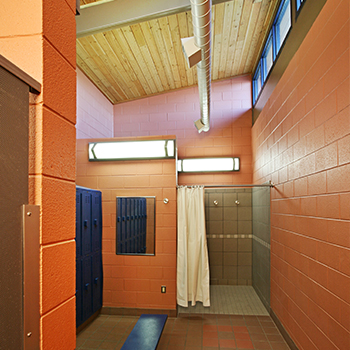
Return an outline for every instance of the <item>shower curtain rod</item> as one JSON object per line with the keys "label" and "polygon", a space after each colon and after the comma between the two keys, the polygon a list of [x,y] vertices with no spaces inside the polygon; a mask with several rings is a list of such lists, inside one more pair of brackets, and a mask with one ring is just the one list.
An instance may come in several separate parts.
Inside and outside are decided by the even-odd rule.
{"label": "shower curtain rod", "polygon": [[[225,188],[244,187],[274,187],[275,185],[270,181],[269,181],[262,184],[246,184],[228,185],[200,185],[206,188]],[[193,187],[191,186],[185,186],[188,187]],[[176,187],[180,187],[182,186],[178,186]],[[201,186],[199,185],[198,185],[196,186]],[[193,186],[195,186],[194,184]]]}

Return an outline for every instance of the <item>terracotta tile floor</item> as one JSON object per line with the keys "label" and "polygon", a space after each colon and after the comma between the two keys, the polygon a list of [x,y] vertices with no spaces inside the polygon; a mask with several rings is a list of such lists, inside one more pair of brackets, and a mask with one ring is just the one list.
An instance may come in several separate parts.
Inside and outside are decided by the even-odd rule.
{"label": "terracotta tile floor", "polygon": [[[176,318],[168,318],[167,322],[163,331],[157,350],[206,350],[229,349],[290,350],[269,315],[268,316],[238,315],[188,314],[182,313]],[[134,326],[138,319],[138,316],[122,316],[100,315],[94,322],[77,335],[77,349],[88,349],[92,350],[99,349],[121,349],[122,345]]]}

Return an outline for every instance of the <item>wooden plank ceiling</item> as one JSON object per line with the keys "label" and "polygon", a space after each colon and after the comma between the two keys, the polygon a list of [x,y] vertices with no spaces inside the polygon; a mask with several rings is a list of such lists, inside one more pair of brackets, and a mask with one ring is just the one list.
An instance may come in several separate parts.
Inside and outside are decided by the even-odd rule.
{"label": "wooden plank ceiling", "polygon": [[[84,37],[77,39],[77,65],[112,103],[115,104],[198,84],[196,68],[188,68],[183,55],[180,38],[193,36],[191,12],[184,12]],[[234,0],[212,6],[212,81],[252,73],[262,49],[270,24],[279,1],[275,0]],[[81,0],[81,5],[97,1],[95,0]]]}

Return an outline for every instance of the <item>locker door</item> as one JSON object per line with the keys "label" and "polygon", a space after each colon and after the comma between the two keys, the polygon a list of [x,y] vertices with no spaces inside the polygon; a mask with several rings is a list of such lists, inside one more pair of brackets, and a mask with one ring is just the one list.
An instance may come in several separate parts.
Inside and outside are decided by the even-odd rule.
{"label": "locker door", "polygon": [[131,230],[130,232],[131,226],[130,218],[131,214],[131,203],[130,198],[126,198],[126,213],[125,211],[126,217],[126,232],[125,239],[127,243],[127,253],[132,253],[131,244]]}
{"label": "locker door", "polygon": [[92,297],[93,297],[92,304],[92,313],[94,313],[99,310],[102,306],[102,282],[103,284],[102,277],[102,257],[101,252],[97,252],[93,254],[92,259]]}
{"label": "locker door", "polygon": [[132,253],[135,253],[135,200],[134,198],[130,198],[130,219],[131,217],[130,224],[130,239],[131,245],[130,249]]}
{"label": "locker door", "polygon": [[139,253],[140,251],[139,237],[140,225],[139,215],[140,213],[140,202],[139,198],[135,198],[135,253]]}
{"label": "locker door", "polygon": [[146,213],[147,209],[146,204],[146,198],[142,198],[142,253],[145,253],[146,251]]}
{"label": "locker door", "polygon": [[82,243],[83,247],[82,251],[82,255],[85,256],[91,253],[91,243],[92,245],[91,238],[91,195],[88,191],[83,191],[82,196]]}
{"label": "locker door", "polygon": [[78,327],[83,323],[82,306],[82,263],[81,259],[77,259],[76,262],[76,327]]}
{"label": "locker door", "polygon": [[89,256],[82,259],[82,303],[83,313],[82,311],[83,318],[83,322],[89,318],[92,314],[92,265],[91,256]]}
{"label": "locker door", "polygon": [[82,228],[81,207],[81,203],[82,195],[81,193],[77,188],[76,193],[76,238],[75,236],[76,244],[76,259],[81,258],[82,254],[82,244],[81,240]]}
{"label": "locker door", "polygon": [[126,200],[125,198],[121,198],[121,230],[122,242],[123,244],[121,253],[127,253],[126,230]]}
{"label": "locker door", "polygon": [[101,250],[102,246],[102,218],[101,197],[101,193],[97,191],[93,191],[91,192],[92,196],[92,248],[92,252],[95,252]]}
{"label": "locker door", "polygon": [[117,223],[116,222],[117,228],[117,236],[118,234],[117,241],[117,252],[122,253],[123,250],[122,249],[123,244],[122,243],[122,231],[121,227],[122,223],[121,207],[122,203],[121,198],[117,198],[117,219],[116,217]]}

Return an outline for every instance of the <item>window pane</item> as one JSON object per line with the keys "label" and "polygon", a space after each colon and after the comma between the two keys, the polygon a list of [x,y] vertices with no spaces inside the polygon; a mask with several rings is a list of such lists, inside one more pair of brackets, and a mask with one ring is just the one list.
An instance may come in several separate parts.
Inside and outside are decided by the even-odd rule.
{"label": "window pane", "polygon": [[253,80],[253,103],[254,105],[262,88],[261,71],[261,64],[260,62],[257,68]]}
{"label": "window pane", "polygon": [[263,54],[263,59],[264,69],[263,80],[265,83],[265,81],[270,70],[273,64],[273,51],[272,40],[272,36],[270,33],[270,36],[266,44]]}
{"label": "window pane", "polygon": [[260,68],[258,73],[257,80],[257,95],[259,94],[262,86],[261,77],[261,70]]}
{"label": "window pane", "polygon": [[278,49],[281,47],[289,30],[291,26],[291,17],[290,4],[290,0],[288,0],[284,2],[282,10],[277,20],[277,34],[278,32],[279,45]]}
{"label": "window pane", "polygon": [[300,7],[304,0],[299,0],[295,1],[297,2],[297,9],[298,11]]}

